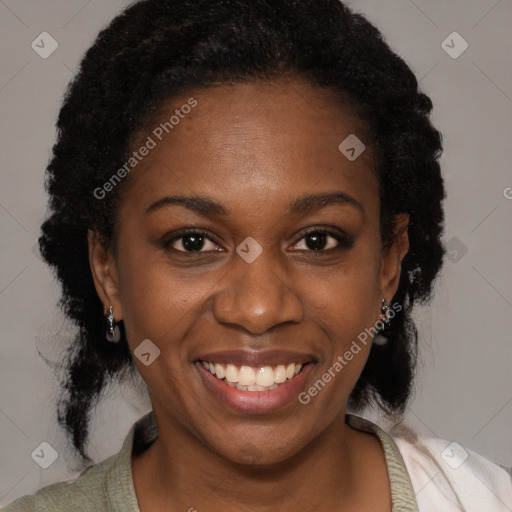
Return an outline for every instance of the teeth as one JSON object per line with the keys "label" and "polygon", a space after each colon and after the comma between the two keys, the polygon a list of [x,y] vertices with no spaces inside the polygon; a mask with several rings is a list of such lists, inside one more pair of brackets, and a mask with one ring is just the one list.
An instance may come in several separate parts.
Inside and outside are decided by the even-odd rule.
{"label": "teeth", "polygon": [[238,373],[239,373],[237,369],[234,365],[230,364],[228,364],[226,368],[225,375],[226,381],[234,383],[238,382]]}
{"label": "teeth", "polygon": [[275,383],[274,376],[274,371],[272,368],[267,366],[268,367],[261,367],[256,376],[256,383],[258,386],[269,387]]}
{"label": "teeth", "polygon": [[284,365],[278,365],[275,370],[274,373],[274,380],[276,383],[280,383],[284,382],[287,378],[287,374],[286,369]]}
{"label": "teeth", "polygon": [[280,364],[274,367],[267,366],[256,368],[244,365],[239,367],[232,364],[227,365],[202,361],[203,366],[215,376],[229,385],[243,391],[266,391],[276,389],[281,384],[293,378],[298,375],[303,367],[303,364],[291,363],[287,365]]}
{"label": "teeth", "polygon": [[225,370],[223,366],[219,364],[215,364],[215,373],[216,375],[219,379],[223,379],[225,376]]}
{"label": "teeth", "polygon": [[254,386],[256,378],[256,374],[252,367],[246,366],[241,366],[238,376],[238,381],[240,385],[249,386]]}

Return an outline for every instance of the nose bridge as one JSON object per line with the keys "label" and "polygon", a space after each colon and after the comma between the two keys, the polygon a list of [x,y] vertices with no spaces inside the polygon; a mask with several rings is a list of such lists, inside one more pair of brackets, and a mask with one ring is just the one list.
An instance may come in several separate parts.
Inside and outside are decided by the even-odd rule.
{"label": "nose bridge", "polygon": [[248,254],[254,250],[249,240],[247,245],[241,243],[237,250],[241,256],[237,255],[233,263],[233,267],[226,277],[223,288],[217,293],[213,302],[213,313],[218,322],[228,324],[234,324],[255,335],[264,333],[276,325],[286,322],[292,322],[297,323],[301,321],[303,314],[302,304],[287,276],[285,266],[277,264],[275,257],[270,251],[262,251],[255,259],[245,258],[244,251]]}

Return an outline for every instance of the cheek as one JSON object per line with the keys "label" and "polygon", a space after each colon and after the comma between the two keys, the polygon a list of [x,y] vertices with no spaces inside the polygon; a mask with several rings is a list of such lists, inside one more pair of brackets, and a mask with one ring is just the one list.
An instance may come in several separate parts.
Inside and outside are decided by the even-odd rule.
{"label": "cheek", "polygon": [[323,348],[324,359],[318,363],[314,378],[302,398],[301,403],[316,410],[319,417],[330,418],[334,416],[345,402],[356,383],[366,363],[371,347],[375,324],[380,317],[379,270],[378,246],[368,243],[355,252],[348,263],[321,279],[318,274],[309,278],[303,278],[302,282],[310,291],[303,295],[309,298],[307,303],[310,317],[323,329],[329,342]]}
{"label": "cheek", "polygon": [[312,271],[301,274],[299,280],[303,296],[311,317],[316,318],[327,328],[331,330],[328,336],[341,343],[355,336],[367,327],[375,323],[379,314],[378,307],[380,303],[379,290],[379,260],[376,256],[377,252],[368,245],[361,243],[360,248],[354,251],[346,262],[336,268]]}
{"label": "cheek", "polygon": [[[191,428],[190,421],[191,412],[187,412],[192,401],[188,390],[190,341],[195,337],[189,333],[197,323],[201,311],[201,305],[208,290],[208,282],[197,280],[193,283],[184,279],[169,266],[146,259],[144,264],[132,253],[133,258],[125,258],[121,265],[121,299],[127,340],[133,355],[133,361],[149,389],[153,403],[173,404],[172,415]],[[159,355],[147,366],[136,354],[143,352],[138,348],[148,338],[158,349],[149,344],[149,351]]]}
{"label": "cheek", "polygon": [[128,261],[121,272],[126,277],[121,288],[121,298],[125,328],[129,343],[132,348],[143,339],[149,338],[159,346],[163,344],[177,346],[183,338],[190,324],[194,321],[196,313],[195,309],[204,297],[208,290],[207,281],[185,281],[174,272],[170,273],[170,267],[161,265],[153,265],[149,262],[142,266],[137,265],[135,261]]}

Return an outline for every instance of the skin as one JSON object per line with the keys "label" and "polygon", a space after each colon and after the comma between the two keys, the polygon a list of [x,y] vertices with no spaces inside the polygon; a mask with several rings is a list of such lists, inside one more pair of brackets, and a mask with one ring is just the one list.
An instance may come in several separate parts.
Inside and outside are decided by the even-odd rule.
{"label": "skin", "polygon": [[[297,79],[283,79],[272,83],[222,84],[168,101],[154,126],[165,120],[193,95],[199,104],[145,157],[125,182],[117,220],[117,252],[103,247],[96,233],[89,232],[90,262],[96,288],[106,311],[112,304],[116,321],[123,319],[131,351],[148,337],[162,352],[149,367],[133,359],[149,389],[160,438],[132,463],[134,484],[141,512],[185,510],[300,510],[391,511],[391,499],[383,448],[375,436],[357,431],[344,423],[346,402],[368,358],[370,342],[307,406],[295,399],[277,411],[261,415],[239,414],[214,397],[202,382],[194,363],[200,353],[234,349],[285,349],[311,354],[316,362],[302,390],[307,390],[350,346],[360,332],[379,321],[382,297],[390,301],[398,287],[401,261],[408,250],[407,215],[400,215],[395,242],[384,252],[379,232],[379,199],[370,146],[352,163],[337,148],[351,132],[364,141],[364,126],[327,92]],[[230,210],[229,215],[202,215],[178,205],[168,205],[146,214],[146,208],[169,195],[209,196]],[[302,215],[290,215],[287,204],[304,194],[342,192],[360,203],[362,210],[350,204],[332,204]],[[328,251],[340,244],[329,235],[323,250],[313,250],[304,230],[339,228],[355,239],[352,247]],[[165,249],[161,239],[184,228],[197,228],[209,236],[200,252],[187,252],[180,238]],[[250,235],[264,250],[250,265],[236,253],[236,248]],[[150,132],[140,134],[143,141]]]}

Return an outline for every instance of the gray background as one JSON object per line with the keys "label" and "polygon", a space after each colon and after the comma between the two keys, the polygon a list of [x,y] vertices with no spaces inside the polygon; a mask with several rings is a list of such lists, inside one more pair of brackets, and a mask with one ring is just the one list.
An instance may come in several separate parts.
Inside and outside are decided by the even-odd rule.
{"label": "gray background", "polygon": [[[435,104],[434,123],[443,132],[445,148],[442,162],[448,195],[446,203],[446,236],[450,251],[432,306],[417,310],[422,355],[415,399],[405,417],[422,434],[454,440],[496,462],[512,466],[512,388],[510,320],[512,316],[512,221],[511,125],[512,115],[511,38],[512,0],[353,0],[349,5],[363,13],[381,29],[391,46],[409,63]],[[75,475],[69,464],[73,461],[62,434],[56,427],[54,408],[58,382],[37,351],[53,361],[61,357],[69,327],[57,308],[58,286],[34,248],[46,209],[43,176],[55,135],[54,125],[65,87],[74,74],[81,56],[103,26],[128,3],[112,0],[0,0],[1,58],[0,93],[1,120],[0,253],[0,308],[1,342],[0,405],[0,506],[44,485]],[[93,422],[90,451],[97,462],[118,451],[131,424],[150,408],[146,398],[130,389],[114,389],[101,404]],[[46,30],[60,45],[50,57],[44,60],[30,47],[33,40]],[[43,471],[30,455],[45,440],[60,454],[55,463]],[[455,60],[440,45],[455,30],[470,44],[467,50]],[[458,50],[460,43],[447,41]]]}

